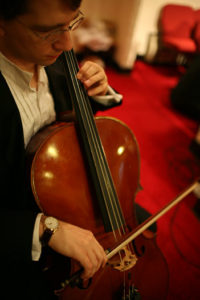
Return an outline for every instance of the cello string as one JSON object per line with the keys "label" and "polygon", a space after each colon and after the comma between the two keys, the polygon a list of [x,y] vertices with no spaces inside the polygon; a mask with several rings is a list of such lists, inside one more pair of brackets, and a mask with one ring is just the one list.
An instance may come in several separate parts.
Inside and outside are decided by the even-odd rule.
{"label": "cello string", "polygon": [[123,298],[125,300],[126,298],[126,282],[125,275],[125,271],[123,271],[123,295],[124,293]]}
{"label": "cello string", "polygon": [[[72,80],[73,80],[72,84],[74,85],[74,89],[76,93],[77,99],[80,98],[82,98],[82,101],[79,102],[82,104],[84,104],[84,96],[79,86],[78,81],[75,75],[74,74],[76,74],[77,70],[75,63],[73,63],[73,59],[71,51],[70,54],[70,59],[71,67],[74,72],[73,76],[71,76]],[[86,118],[90,125],[90,128],[88,128],[88,129],[90,132],[92,127],[91,125],[91,121],[89,117],[88,118],[89,114],[86,109],[86,105],[82,105],[81,109],[85,112]],[[109,212],[109,211],[108,207],[107,210],[112,228],[114,232],[114,228],[111,216]],[[105,164],[101,163],[99,165],[104,167],[105,168]],[[104,193],[105,196],[105,190],[107,189],[102,188],[102,190]],[[114,210],[114,215],[116,219],[117,224],[118,222],[118,221],[115,215],[115,211]],[[96,144],[98,145],[94,140],[93,143],[97,148]],[[98,160],[98,158],[97,156],[94,160],[94,163],[97,158]],[[104,174],[105,173],[105,169],[104,172],[103,171],[100,173]],[[79,91],[79,98],[77,91]],[[102,184],[102,179],[101,181],[101,186]],[[91,135],[94,136],[94,133]],[[112,205],[113,208],[113,203],[111,203]],[[110,197],[109,193],[108,196],[109,197]],[[119,229],[119,225],[118,223],[118,227]],[[106,203],[105,203],[106,205],[108,204]],[[97,170],[97,165],[96,168]],[[122,220],[121,223],[122,225]],[[105,175],[104,176],[105,178]],[[105,179],[104,180],[105,182]],[[106,200],[106,197],[105,198]]]}
{"label": "cello string", "polygon": [[[83,100],[79,102],[84,105],[82,107],[88,122],[86,123],[90,125],[90,128],[95,129],[95,127],[91,125],[95,122],[91,122],[95,119],[93,119],[93,116],[90,112],[89,114],[87,107],[88,109],[89,105],[86,105],[85,100],[86,102],[86,96],[85,98],[82,91],[84,91],[79,87],[78,80],[76,76],[77,70],[78,69],[76,65],[76,60],[72,58],[72,54],[70,51],[70,61],[72,65],[72,67],[71,69],[73,70],[74,76],[71,77],[74,79],[74,86],[75,84],[78,88],[79,94],[80,92],[80,96],[82,99]],[[94,130],[93,129],[93,134],[89,135],[93,137],[93,139],[96,135],[98,138],[98,135],[94,134]],[[95,144],[93,144],[97,147],[100,144],[98,143],[97,142],[97,137],[95,141],[97,143]],[[99,163],[100,167],[102,164],[104,167],[105,163],[103,159],[103,164]],[[119,251],[120,259],[122,260],[120,252]],[[99,155],[97,158],[101,157],[101,160],[103,157]],[[104,171],[103,175],[108,173]],[[96,151],[95,153],[97,153],[97,148]],[[124,232],[122,233],[125,233],[125,229]],[[112,227],[113,229],[113,224]],[[97,144],[97,146],[95,145]],[[105,178],[105,175],[104,176]],[[109,195],[110,197],[110,194]],[[118,227],[119,229],[119,226]],[[129,248],[129,245],[128,246]]]}
{"label": "cello string", "polygon": [[[95,158],[100,161],[98,165],[103,168],[102,172],[101,173],[103,177],[104,182],[111,182],[107,179],[109,178],[104,178],[109,174],[108,169],[109,168],[106,168],[105,160],[103,159],[105,156],[104,154],[104,157],[102,151],[101,153],[100,143],[98,139],[98,135],[96,131],[95,130],[94,122],[92,122],[93,120],[93,116],[91,112],[89,111],[88,110],[89,106],[86,102],[86,97],[83,97],[83,94],[81,89],[80,92],[82,95],[83,102],[82,100],[82,102],[84,106],[85,112],[86,118],[87,116],[88,124],[90,125],[90,129],[94,132],[90,135],[93,139],[94,137],[93,144],[96,148],[96,151],[93,152],[96,153],[98,151],[99,155]],[[114,196],[111,198],[111,192],[112,194],[114,190],[109,185],[110,191],[108,195],[109,196],[111,201],[110,202],[112,201],[112,198],[114,199]],[[116,201],[112,203],[111,203],[112,207],[113,208]],[[123,224],[123,220],[122,219],[120,223],[121,227]],[[119,212],[118,214],[118,218],[120,216]],[[119,229],[119,225],[118,223],[118,227]],[[72,55],[74,54],[73,52]],[[75,58],[74,61],[75,63]],[[108,184],[107,187],[108,189]],[[115,210],[116,212],[116,207]],[[89,122],[90,120],[90,124]],[[77,81],[77,78],[76,79]],[[97,148],[98,146],[98,149]],[[106,201],[106,198],[105,199]],[[114,212],[114,209],[113,210]]]}
{"label": "cello string", "polygon": [[[75,77],[74,86],[75,84],[78,88],[79,94],[80,92],[79,99],[81,96],[82,100],[81,103],[83,103],[83,104],[82,108],[86,116],[87,121],[90,127],[88,130],[91,131],[93,130],[93,134],[91,134],[92,138],[93,136],[93,143],[96,148],[96,152],[97,151],[98,143],[97,143],[98,141],[96,135],[95,133],[94,135],[94,129],[92,125],[91,124],[91,120],[90,115],[87,109],[88,106],[84,103],[85,98],[82,91],[79,86],[80,85],[75,82],[78,81],[76,77],[76,76],[71,77],[74,79]],[[99,159],[100,156],[101,163],[99,161],[99,165],[100,167],[105,169],[100,172],[103,174],[104,178],[104,182],[108,181],[109,180],[105,179],[105,174],[108,174],[105,172],[106,166],[105,168],[105,163],[102,156],[102,155],[98,148],[98,152],[100,152],[100,155],[95,159]],[[71,55],[70,59],[74,73],[75,75],[76,73],[77,69],[75,64],[73,61],[72,53],[70,53]],[[113,209],[113,202],[110,195],[111,195],[112,190],[110,187],[111,192],[108,195],[110,199],[112,207]],[[123,221],[121,219],[121,226],[123,225]],[[114,210],[113,214],[116,215],[115,211]],[[116,216],[115,217],[118,223]],[[118,215],[120,216],[119,212]],[[96,136],[96,139],[94,139],[95,138]],[[103,190],[105,190],[104,188]],[[119,225],[118,226],[119,228]]]}
{"label": "cello string", "polygon": [[[84,105],[83,106],[82,108],[84,112],[88,122],[85,124],[89,124],[90,128],[89,129],[91,132],[93,128],[93,131],[90,135],[94,139],[96,136],[96,140],[92,142],[96,147],[96,151],[93,152],[97,154],[97,146],[101,145],[101,143],[99,139],[99,136],[95,130],[94,132],[95,127],[94,120],[93,115],[89,110],[90,104],[85,103],[87,99],[84,95],[83,93],[83,89],[81,89],[77,79],[76,74],[78,71],[78,65],[74,52],[70,52],[70,61],[72,66],[73,74],[72,78],[74,79],[74,85],[76,85],[80,94],[80,97],[83,99],[79,102]],[[99,167],[104,166],[103,177],[104,175],[104,182],[111,182],[106,179],[105,178],[105,174],[108,174],[109,170],[109,169],[104,167],[108,165],[105,162],[105,155],[103,156],[101,152],[100,153],[101,147],[100,150],[98,149],[99,154],[96,159],[97,159],[101,158],[101,162],[99,162]],[[108,196],[109,196],[113,211],[115,218],[116,218],[112,199],[109,192]],[[123,223],[121,220],[121,226],[123,230],[123,235],[124,233],[125,235],[125,231],[123,227]],[[134,252],[132,242],[131,245],[132,252]],[[110,216],[110,220],[113,228],[113,224]],[[130,245],[127,245],[127,249],[128,247],[131,252],[130,248]],[[121,255],[119,250],[120,259],[122,260]],[[112,197],[116,196],[115,195],[114,196],[112,192]],[[122,234],[119,230],[121,236]],[[82,116],[83,120],[85,119]],[[104,198],[105,200],[108,198]],[[124,223],[125,225],[125,221],[124,219]],[[119,226],[118,224],[118,228],[120,228]],[[113,189],[110,190],[113,191]],[[108,212],[109,214],[109,209]]]}
{"label": "cello string", "polygon": [[[77,73],[74,71],[78,71],[75,69],[77,69],[75,64],[73,63],[73,59],[74,58],[70,57],[71,68],[74,72],[73,71],[73,78],[72,76],[73,81],[73,85],[77,86],[75,87],[76,91],[78,90],[80,95],[79,94],[79,99],[82,98],[82,102],[81,100],[79,104],[80,108],[80,111],[84,111],[85,109],[83,105],[80,104],[83,104],[83,100],[84,98],[82,94],[81,95],[81,91],[77,82],[76,81],[76,77],[74,75],[75,74]],[[114,232],[114,228],[112,220],[110,213],[110,212],[107,208],[108,211],[108,215],[110,220],[111,226]],[[105,191],[107,190],[103,189],[104,194],[104,198],[106,198],[105,195]],[[95,158],[94,160],[95,164],[97,162],[97,158]],[[88,122],[88,117],[86,114],[86,119]],[[87,134],[90,131],[86,129]],[[87,126],[85,125],[84,125],[85,127]],[[77,87],[78,85],[78,88]]]}
{"label": "cello string", "polygon": [[[99,166],[103,166],[104,167],[104,171],[102,173],[104,177],[104,182],[107,182],[112,183],[112,178],[110,174],[110,171],[107,164],[105,160],[105,154],[106,153],[102,152],[102,147],[99,147],[99,151],[98,149],[99,154],[97,158],[100,158],[99,162]],[[96,137],[96,144],[97,146],[101,146],[101,144],[98,133],[95,130],[96,128],[94,122],[93,115],[90,111],[89,114],[87,111],[88,119],[91,118],[91,129],[94,129],[93,134],[90,136],[95,137]],[[108,194],[113,196],[112,197],[110,196],[111,202],[113,198],[116,201],[113,201],[112,208],[115,204],[115,212],[116,210],[119,218],[120,216],[119,209],[117,206],[117,201],[119,204],[119,201],[118,201],[114,187],[110,184],[109,189],[110,187],[110,193]],[[122,217],[121,221],[121,225],[122,227],[124,223],[125,225],[125,220],[122,214],[123,219]],[[83,97],[83,104],[88,99]],[[86,109],[90,107],[88,104],[84,106]],[[105,179],[106,175],[108,177]],[[108,176],[109,174],[110,176],[110,177]],[[92,126],[93,125],[94,123],[94,126]],[[108,189],[108,184],[107,187]],[[121,207],[120,208],[121,210]],[[119,226],[118,227],[119,229]]]}

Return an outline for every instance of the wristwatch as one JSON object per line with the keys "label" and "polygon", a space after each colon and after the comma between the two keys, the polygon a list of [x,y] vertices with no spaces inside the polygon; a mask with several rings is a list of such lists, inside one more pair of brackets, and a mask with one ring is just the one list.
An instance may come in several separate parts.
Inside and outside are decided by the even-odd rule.
{"label": "wristwatch", "polygon": [[49,241],[52,236],[56,231],[59,227],[59,223],[57,219],[51,216],[46,216],[48,217],[42,216],[42,219],[44,231],[40,239],[40,241],[43,247],[47,246]]}

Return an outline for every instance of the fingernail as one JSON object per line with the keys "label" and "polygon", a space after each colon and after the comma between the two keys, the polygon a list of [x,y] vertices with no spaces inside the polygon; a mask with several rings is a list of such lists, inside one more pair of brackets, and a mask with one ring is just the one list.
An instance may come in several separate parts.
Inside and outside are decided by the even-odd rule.
{"label": "fingernail", "polygon": [[84,85],[85,83],[88,87],[90,84],[90,80],[89,79],[85,81],[84,80]]}

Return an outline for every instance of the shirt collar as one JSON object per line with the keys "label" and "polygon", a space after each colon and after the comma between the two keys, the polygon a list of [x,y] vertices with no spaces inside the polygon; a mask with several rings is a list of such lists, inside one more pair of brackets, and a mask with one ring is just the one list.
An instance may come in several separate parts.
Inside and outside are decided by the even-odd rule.
{"label": "shirt collar", "polygon": [[[4,76],[11,79],[14,82],[21,85],[21,87],[27,87],[31,88],[30,85],[31,80],[33,76],[33,73],[25,71],[20,68],[15,64],[8,59],[0,52],[0,70]],[[38,82],[44,84],[45,82],[45,74],[44,67],[40,66],[38,66],[38,78],[39,78]]]}

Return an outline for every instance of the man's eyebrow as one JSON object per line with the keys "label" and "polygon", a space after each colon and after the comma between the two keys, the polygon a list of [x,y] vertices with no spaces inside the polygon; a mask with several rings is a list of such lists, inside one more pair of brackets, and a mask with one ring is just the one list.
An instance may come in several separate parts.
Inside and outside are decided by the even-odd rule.
{"label": "man's eyebrow", "polygon": [[[57,23],[59,24],[51,25],[52,26],[44,25],[33,25],[31,28],[36,31],[40,31],[43,32],[41,31],[47,32],[45,31],[50,31],[63,27],[67,25],[67,23]],[[68,22],[69,24],[78,17],[79,13],[78,11],[77,13],[74,17],[73,19]]]}

